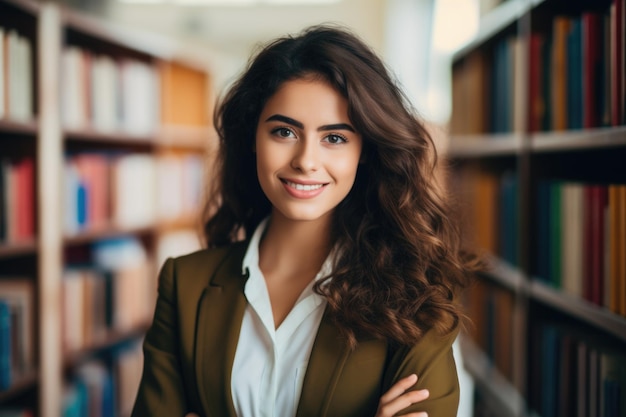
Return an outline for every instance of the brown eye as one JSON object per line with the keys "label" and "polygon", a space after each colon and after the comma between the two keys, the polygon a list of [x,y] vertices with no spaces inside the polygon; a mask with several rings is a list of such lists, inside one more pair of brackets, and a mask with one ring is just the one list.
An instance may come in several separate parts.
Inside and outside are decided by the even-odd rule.
{"label": "brown eye", "polygon": [[272,133],[280,137],[285,138],[295,137],[295,136],[294,132],[290,129],[285,127],[282,127],[272,130]]}
{"label": "brown eye", "polygon": [[328,136],[325,139],[328,143],[333,144],[341,144],[347,142],[347,141],[344,137],[340,135],[333,134]]}

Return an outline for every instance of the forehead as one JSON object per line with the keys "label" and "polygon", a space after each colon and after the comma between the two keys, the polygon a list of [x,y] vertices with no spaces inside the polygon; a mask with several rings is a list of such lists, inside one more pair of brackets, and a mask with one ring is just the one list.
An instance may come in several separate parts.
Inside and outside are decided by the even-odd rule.
{"label": "forehead", "polygon": [[281,114],[298,120],[305,124],[348,122],[348,103],[341,93],[324,80],[307,78],[285,81],[267,101],[261,113],[261,121],[274,114]]}

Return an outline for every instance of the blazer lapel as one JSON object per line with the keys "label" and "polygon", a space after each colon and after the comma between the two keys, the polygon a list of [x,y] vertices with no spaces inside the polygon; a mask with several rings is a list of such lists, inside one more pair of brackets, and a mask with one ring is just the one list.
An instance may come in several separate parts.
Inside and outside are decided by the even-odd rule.
{"label": "blazer lapel", "polygon": [[224,258],[213,274],[209,284],[204,290],[199,304],[196,334],[195,357],[195,363],[198,387],[198,391],[204,408],[209,416],[217,417],[226,416],[236,417],[231,392],[231,375],[242,319],[245,311],[246,301],[243,290],[247,277],[241,274],[242,259],[247,245],[239,243]]}
{"label": "blazer lapel", "polygon": [[340,336],[339,332],[325,311],[312,350],[306,372],[301,395],[297,410],[296,417],[325,417],[328,410],[328,405],[339,377],[350,352],[346,343]]}

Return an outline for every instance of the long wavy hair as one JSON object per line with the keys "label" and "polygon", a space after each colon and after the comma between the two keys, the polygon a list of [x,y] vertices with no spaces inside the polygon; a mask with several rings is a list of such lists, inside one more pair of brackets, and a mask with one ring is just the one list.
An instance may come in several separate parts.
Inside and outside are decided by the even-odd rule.
{"label": "long wavy hair", "polygon": [[455,296],[475,267],[473,259],[462,255],[458,230],[449,215],[446,198],[435,180],[436,153],[431,137],[379,57],[359,38],[345,29],[332,26],[314,26],[295,36],[283,37],[265,46],[250,62],[247,69],[216,106],[215,121],[220,147],[205,209],[205,237],[209,247],[222,246],[252,235],[259,222],[270,214],[271,207],[258,182],[253,147],[258,119],[266,102],[285,81],[314,76],[328,82],[347,99],[349,120],[362,136],[364,163],[360,164],[353,188],[333,213],[332,241],[339,249],[331,275],[315,285],[316,291],[327,298],[327,310],[351,346],[355,346],[359,337],[365,335],[403,344],[416,343],[428,329],[434,328],[443,334],[453,331],[464,316]]}

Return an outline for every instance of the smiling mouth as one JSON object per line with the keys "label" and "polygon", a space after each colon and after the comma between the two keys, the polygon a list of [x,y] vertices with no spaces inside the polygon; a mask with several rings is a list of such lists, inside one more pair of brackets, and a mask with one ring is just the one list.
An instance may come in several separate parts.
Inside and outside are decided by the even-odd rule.
{"label": "smiling mouth", "polygon": [[303,184],[297,183],[282,179],[281,181],[290,187],[299,191],[313,191],[318,190],[328,184],[325,184],[321,183],[317,184]]}

